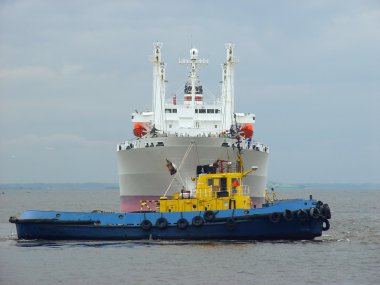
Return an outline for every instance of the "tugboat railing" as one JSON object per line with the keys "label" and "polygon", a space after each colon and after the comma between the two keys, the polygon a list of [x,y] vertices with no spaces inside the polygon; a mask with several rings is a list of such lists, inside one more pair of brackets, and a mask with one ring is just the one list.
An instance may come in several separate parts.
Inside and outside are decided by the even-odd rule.
{"label": "tugboat railing", "polygon": [[229,187],[225,189],[220,189],[220,187],[215,188],[210,191],[210,189],[208,188],[204,188],[190,191],[189,196],[187,197],[184,196],[183,198],[191,198],[206,199],[234,196],[249,196],[250,194],[249,185],[241,185],[237,187]]}

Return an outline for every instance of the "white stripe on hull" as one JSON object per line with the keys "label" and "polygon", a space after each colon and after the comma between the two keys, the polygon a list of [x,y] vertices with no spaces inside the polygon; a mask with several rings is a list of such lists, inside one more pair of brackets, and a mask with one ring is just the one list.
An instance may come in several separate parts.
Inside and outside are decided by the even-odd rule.
{"label": "white stripe on hull", "polygon": [[[236,140],[225,138],[195,137],[156,137],[158,138],[141,139],[138,141],[139,147],[128,149],[118,151],[118,161],[120,192],[120,196],[162,196],[173,178],[170,174],[166,166],[166,158],[175,164],[178,169],[182,160],[192,141],[195,143],[180,169],[179,173],[188,189],[193,189],[195,186],[191,178],[196,176],[196,166],[203,164],[210,164],[219,159],[235,161],[236,157],[236,148],[221,146],[223,142],[227,142],[231,145]],[[267,177],[267,169],[268,153],[252,149],[243,149],[243,156],[245,168],[247,169],[254,165],[258,166],[258,170],[247,176],[244,181],[244,184],[249,185],[251,196],[261,198],[265,196],[265,192]],[[177,173],[177,180],[173,185],[168,193],[168,195],[179,190],[182,185]],[[165,146],[156,146],[157,142],[163,142]],[[151,146],[152,142],[155,147],[143,147],[147,144]]]}

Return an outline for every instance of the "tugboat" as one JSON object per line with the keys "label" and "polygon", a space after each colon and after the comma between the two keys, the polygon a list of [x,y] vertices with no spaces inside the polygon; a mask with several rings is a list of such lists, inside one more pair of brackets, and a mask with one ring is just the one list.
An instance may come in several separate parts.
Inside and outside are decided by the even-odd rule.
{"label": "tugboat", "polygon": [[[26,211],[19,217],[10,217],[9,221],[16,224],[18,239],[80,240],[139,240],[150,239],[173,240],[177,239],[188,240],[309,240],[319,236],[330,227],[329,221],[331,214],[329,206],[312,198],[306,199],[299,199],[279,200],[272,196],[267,195],[265,203],[261,207],[253,206],[248,185],[244,185],[244,178],[250,173],[258,169],[254,165],[248,170],[244,170],[242,157],[239,150],[236,162],[219,160],[209,165],[198,165],[196,171],[196,177],[190,178],[196,182],[196,188],[192,191],[182,189],[169,197],[165,193],[159,200],[151,201],[141,201],[141,210],[137,212],[123,213],[115,213],[99,211],[86,212]],[[174,166],[169,163],[168,167],[171,172],[175,171]],[[149,203],[155,203],[157,209],[152,209]]]}

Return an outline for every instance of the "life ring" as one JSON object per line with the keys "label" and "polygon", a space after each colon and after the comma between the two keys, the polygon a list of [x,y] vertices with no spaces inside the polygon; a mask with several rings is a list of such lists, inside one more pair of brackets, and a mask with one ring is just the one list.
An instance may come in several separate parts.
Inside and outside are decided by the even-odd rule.
{"label": "life ring", "polygon": [[288,222],[293,220],[294,216],[293,212],[291,210],[287,209],[283,212],[283,216],[284,220],[288,221]]}
{"label": "life ring", "polygon": [[232,230],[236,228],[236,223],[234,218],[230,217],[231,218],[227,218],[225,225],[225,226],[228,230]]}
{"label": "life ring", "polygon": [[192,221],[192,225],[198,227],[203,225],[204,221],[202,217],[200,216],[196,216],[194,217],[193,217]]}
{"label": "life ring", "polygon": [[273,223],[277,223],[279,222],[281,218],[281,214],[277,212],[273,212],[275,213],[271,213],[269,216],[269,220]]}
{"label": "life ring", "polygon": [[297,217],[300,221],[305,222],[303,221],[307,221],[308,217],[308,215],[306,211],[301,209],[297,211]]}
{"label": "life ring", "polygon": [[322,230],[325,231],[329,230],[330,226],[330,224],[328,220],[327,219],[323,219],[325,220],[322,220]]}
{"label": "life ring", "polygon": [[177,222],[177,227],[180,229],[186,229],[188,227],[189,223],[186,219],[182,218],[180,218]]}
{"label": "life ring", "polygon": [[317,208],[311,208],[309,211],[310,216],[315,219],[318,219],[320,215],[320,210]]}
{"label": "life ring", "polygon": [[142,221],[140,225],[143,230],[150,230],[152,226],[152,222],[151,224],[150,220],[146,220],[146,219]]}
{"label": "life ring", "polygon": [[161,229],[165,229],[168,225],[168,221],[163,217],[162,217],[158,219],[157,220],[155,224],[157,228]]}
{"label": "life ring", "polygon": [[212,211],[209,210],[205,212],[203,216],[204,216],[204,220],[208,222],[213,222],[215,218],[215,213]]}

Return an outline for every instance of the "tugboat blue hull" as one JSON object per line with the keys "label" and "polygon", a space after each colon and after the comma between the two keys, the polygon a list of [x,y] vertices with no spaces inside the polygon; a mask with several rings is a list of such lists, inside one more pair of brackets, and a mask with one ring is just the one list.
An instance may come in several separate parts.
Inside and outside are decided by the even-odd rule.
{"label": "tugboat blue hull", "polygon": [[[262,208],[247,210],[230,210],[198,212],[166,213],[149,212],[145,213],[64,212],[44,211],[25,211],[20,218],[11,217],[10,221],[16,224],[18,237],[20,239],[78,240],[138,240],[151,239],[174,240],[272,240],[285,239],[289,240],[312,239],[321,235],[328,225],[328,217],[319,210],[320,206],[315,200],[291,200],[269,204]],[[312,211],[317,208],[318,216]]]}
{"label": "tugboat blue hull", "polygon": [[148,231],[144,230],[137,226],[123,226],[107,225],[103,226],[87,225],[67,225],[51,224],[23,223],[17,224],[17,231],[19,239],[36,239],[59,240],[142,240],[146,239],[179,240],[274,240],[278,239],[295,240],[315,239],[314,238],[322,235],[322,220],[313,220],[306,222],[280,222],[277,224],[272,224],[268,220],[260,219],[261,220],[243,221],[236,222],[235,229],[227,229],[224,223],[214,223],[206,224],[201,227],[190,226],[182,231],[175,226],[169,226],[164,230],[153,228]]}

